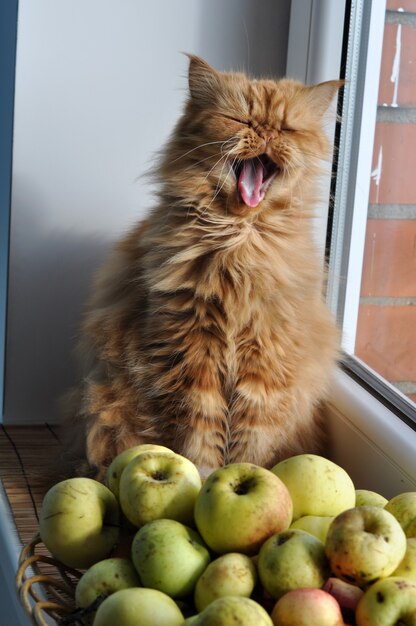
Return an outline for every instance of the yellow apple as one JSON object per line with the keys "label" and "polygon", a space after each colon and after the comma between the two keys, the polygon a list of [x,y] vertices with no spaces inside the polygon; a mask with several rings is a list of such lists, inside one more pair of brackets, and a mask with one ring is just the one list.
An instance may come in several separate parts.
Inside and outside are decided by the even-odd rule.
{"label": "yellow apple", "polygon": [[257,578],[256,569],[251,558],[243,554],[237,553],[228,553],[216,559],[209,564],[196,583],[194,595],[194,601],[196,609],[200,612],[209,604],[219,597],[232,596],[250,597],[254,589]]}
{"label": "yellow apple", "polygon": [[357,626],[395,626],[401,624],[408,626],[416,626],[416,583],[401,577],[387,577],[375,583],[368,588],[362,597],[358,604],[355,616]]}
{"label": "yellow apple", "polygon": [[211,603],[197,616],[193,616],[188,623],[192,626],[273,626],[273,622],[263,607],[252,599],[243,597],[227,596],[215,600]]}
{"label": "yellow apple", "polygon": [[412,580],[416,582],[416,537],[412,537],[407,539],[407,545],[405,554],[402,560],[394,571],[390,576],[394,576],[403,577]]}
{"label": "yellow apple", "polygon": [[292,503],[288,490],[280,479],[268,470],[249,463],[234,463],[218,469],[211,473],[204,483],[196,499],[194,515],[196,525],[203,539],[211,549],[220,554],[228,552],[239,552],[247,554],[255,554],[266,538],[289,527],[292,517]]}
{"label": "yellow apple", "polygon": [[201,479],[195,464],[179,454],[152,451],[138,455],[129,462],[122,472],[119,487],[119,499],[122,510],[127,519],[135,526],[139,527],[152,520],[163,518],[175,519],[185,524],[192,524],[195,501],[201,486]]}
{"label": "yellow apple", "polygon": [[132,547],[132,559],[143,586],[157,589],[174,598],[183,598],[192,593],[196,583],[210,561],[210,555],[204,543],[198,533],[173,519],[159,519],[148,523],[139,530],[133,540]]}
{"label": "yellow apple", "polygon": [[262,585],[266,592],[273,598],[278,599],[291,590],[299,588],[321,588],[330,574],[329,565],[322,542],[309,533],[301,530],[290,529],[269,538],[262,546],[259,553],[257,565],[259,577]]}
{"label": "yellow apple", "polygon": [[316,537],[325,544],[325,542],[329,526],[335,517],[308,515],[299,518],[292,523],[290,527],[291,528],[299,529],[308,532]]}
{"label": "yellow apple", "polygon": [[385,510],[394,515],[399,522],[408,538],[416,537],[416,492],[404,492],[393,497],[385,506]]}
{"label": "yellow apple", "polygon": [[94,621],[94,626],[183,626],[184,618],[175,602],[167,595],[157,590],[144,588],[131,588],[118,591],[109,596],[98,608]]}
{"label": "yellow apple", "polygon": [[393,515],[380,507],[370,506],[359,506],[343,512],[336,517],[329,528],[325,545],[326,553],[329,559],[332,571],[337,577],[360,586],[365,586],[378,578],[390,576],[404,557],[406,550],[406,537],[400,525]]}
{"label": "yellow apple", "polygon": [[322,456],[310,454],[301,454],[289,458],[275,465],[271,471],[281,479],[289,490],[293,503],[293,520],[309,515],[322,516],[335,516],[345,510],[355,506],[355,487],[350,477],[343,468]]}
{"label": "yellow apple", "polygon": [[95,563],[108,557],[112,550],[119,540],[119,505],[113,493],[101,483],[92,479],[78,477],[61,481],[49,489],[44,498],[40,514],[39,525],[39,531],[42,540],[52,555],[66,565],[76,568],[87,568]]}
{"label": "yellow apple", "polygon": [[360,506],[364,505],[377,506],[384,508],[388,501],[385,497],[378,493],[370,490],[360,489],[356,489],[356,499],[355,506]]}
{"label": "yellow apple", "polygon": [[131,561],[123,558],[110,558],[98,562],[93,565],[82,575],[77,584],[75,592],[75,602],[77,607],[84,608],[89,606],[101,595],[109,595],[117,591],[122,589],[141,586],[139,577]]}
{"label": "yellow apple", "polygon": [[106,476],[106,483],[107,485],[117,498],[119,498],[119,485],[122,472],[127,465],[132,459],[145,452],[151,452],[155,451],[160,452],[173,453],[169,448],[154,444],[142,444],[127,449],[116,456],[108,468]]}

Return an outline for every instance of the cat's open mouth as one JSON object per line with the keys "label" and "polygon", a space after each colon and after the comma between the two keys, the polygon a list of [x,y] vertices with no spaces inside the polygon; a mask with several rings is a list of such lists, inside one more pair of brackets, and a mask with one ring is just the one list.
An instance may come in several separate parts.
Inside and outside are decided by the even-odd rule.
{"label": "cat's open mouth", "polygon": [[243,202],[248,206],[254,208],[262,201],[269,186],[279,171],[278,167],[265,153],[258,156],[240,161],[232,167],[236,176],[238,192]]}

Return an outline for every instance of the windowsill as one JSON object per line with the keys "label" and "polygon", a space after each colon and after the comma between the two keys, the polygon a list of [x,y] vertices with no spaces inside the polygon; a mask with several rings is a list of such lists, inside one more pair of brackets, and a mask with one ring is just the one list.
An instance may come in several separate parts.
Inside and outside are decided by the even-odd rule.
{"label": "windowsill", "polygon": [[390,498],[400,492],[416,490],[416,432],[407,425],[345,373],[339,370],[335,376],[330,411],[330,436],[333,459],[345,468],[351,475],[357,487],[375,490]]}
{"label": "windowsill", "polygon": [[[357,488],[365,488],[378,491],[388,498],[405,491],[416,491],[416,432],[405,424],[345,373],[340,371],[335,374],[332,397],[329,409],[329,432],[331,443],[331,458],[345,468],[350,474]],[[0,604],[2,608],[2,614],[8,617],[5,622],[14,626],[27,626],[29,622],[18,600],[14,584],[14,578],[21,546],[5,492],[0,480]]]}

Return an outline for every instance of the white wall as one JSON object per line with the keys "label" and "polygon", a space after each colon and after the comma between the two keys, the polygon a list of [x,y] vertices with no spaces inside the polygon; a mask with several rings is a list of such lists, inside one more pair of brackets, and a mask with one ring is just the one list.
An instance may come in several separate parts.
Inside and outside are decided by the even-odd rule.
{"label": "white wall", "polygon": [[198,53],[219,69],[248,69],[252,74],[284,75],[289,25],[290,0],[98,0],[20,0],[17,55],[8,316],[5,401],[5,423],[33,423],[57,421],[56,400],[76,379],[76,365],[71,352],[92,273],[107,251],[110,244],[148,209],[152,202],[151,189],[142,176],[176,121],[185,95],[187,62],[181,51]]}

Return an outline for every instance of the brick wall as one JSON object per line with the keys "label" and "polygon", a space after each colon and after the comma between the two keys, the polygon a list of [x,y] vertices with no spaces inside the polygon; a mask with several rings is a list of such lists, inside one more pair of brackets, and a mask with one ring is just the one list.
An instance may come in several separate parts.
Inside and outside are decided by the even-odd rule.
{"label": "brick wall", "polygon": [[370,196],[356,344],[356,355],[416,402],[416,0],[388,0],[384,37]]}

